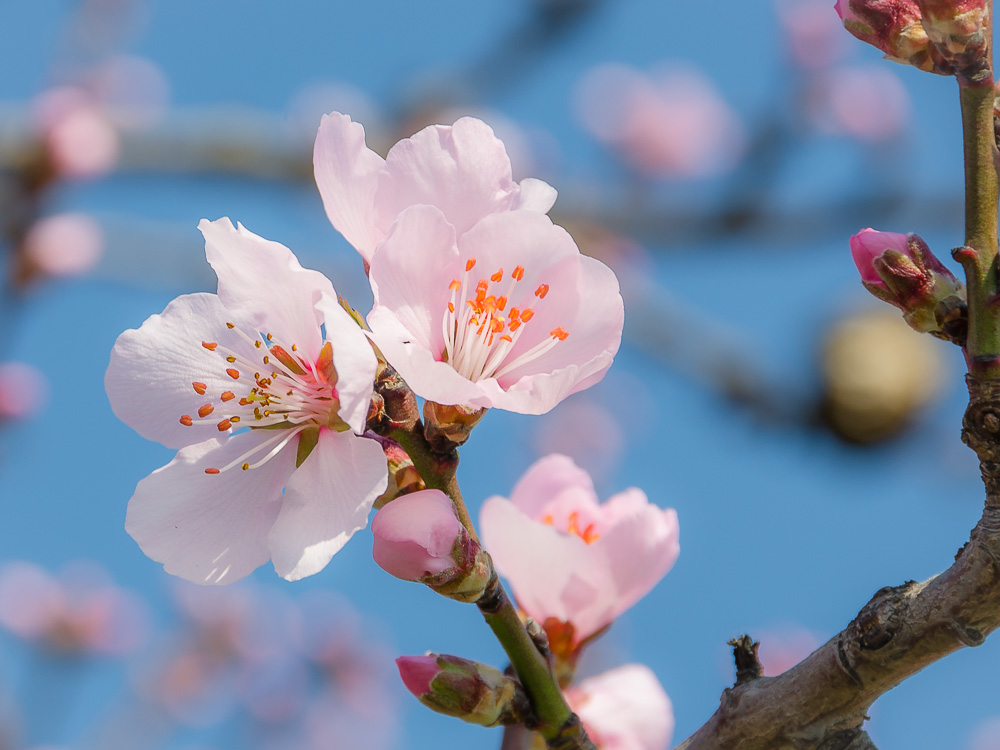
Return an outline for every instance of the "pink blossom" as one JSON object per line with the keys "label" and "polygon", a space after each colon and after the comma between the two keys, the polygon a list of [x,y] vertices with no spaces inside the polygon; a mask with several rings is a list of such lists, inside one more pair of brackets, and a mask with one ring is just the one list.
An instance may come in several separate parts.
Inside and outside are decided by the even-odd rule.
{"label": "pink blossom", "polygon": [[650,591],[672,566],[679,553],[679,532],[676,511],[651,505],[642,491],[632,487],[599,504],[590,476],[565,456],[554,454],[538,460],[515,485],[509,500],[494,495],[483,504],[480,520],[483,541],[499,572],[509,581],[520,608],[542,625],[551,619],[572,626],[572,648],[599,631]]}
{"label": "pink blossom", "polygon": [[315,177],[328,217],[334,226],[358,251],[369,264],[377,247],[399,215],[408,207],[419,205],[436,206],[458,239],[488,215],[523,209],[545,214],[553,206],[557,191],[539,179],[527,178],[518,183],[513,181],[510,161],[503,144],[486,124],[475,118],[464,117],[450,126],[432,125],[392,146],[385,160],[366,146],[363,126],[335,111],[322,119],[315,143],[314,158]]}
{"label": "pink blossom", "polygon": [[585,679],[567,691],[566,698],[571,708],[578,714],[590,737],[600,750],[667,750],[675,724],[671,702],[653,672],[646,666],[639,664],[627,664],[596,676]]}
{"label": "pink blossom", "polygon": [[401,656],[395,660],[402,680],[407,689],[417,698],[431,692],[431,682],[440,670],[435,656],[426,655],[424,656]]}
{"label": "pink blossom", "polygon": [[36,103],[37,116],[51,161],[58,172],[67,177],[80,178],[92,178],[104,175],[112,170],[117,162],[119,151],[119,138],[117,130],[100,105],[91,94],[82,89],[65,86],[45,92]]}
{"label": "pink blossom", "polygon": [[25,363],[13,361],[14,362],[0,362],[0,420],[26,418],[40,409],[46,398],[48,388],[46,378],[39,370]]}
{"label": "pink blossom", "polygon": [[828,0],[779,0],[776,4],[780,23],[783,28],[790,55],[794,62],[806,68],[821,68],[831,64],[843,55],[845,38],[838,23],[829,12]]}
{"label": "pink blossom", "polygon": [[147,615],[143,603],[132,594],[111,584],[104,571],[89,563],[77,563],[67,567],[56,577],[34,564],[26,561],[13,561],[0,566],[0,625],[19,637],[36,642],[51,650],[70,653],[89,652],[101,654],[120,654],[135,650],[145,639],[147,632]]}
{"label": "pink blossom", "polygon": [[602,379],[619,347],[624,315],[616,277],[603,263],[582,255],[568,233],[539,212],[521,210],[489,215],[460,236],[437,207],[414,206],[401,213],[373,256],[370,273],[375,305],[368,318],[374,340],[417,395],[439,404],[501,409],[530,414],[546,413],[565,397],[590,386]]}
{"label": "pink blossom", "polygon": [[280,576],[292,581],[320,571],[355,532],[366,525],[370,507],[387,483],[385,458],[378,443],[357,436],[364,430],[377,359],[359,327],[337,301],[333,287],[321,273],[303,269],[288,249],[222,219],[198,225],[206,239],[206,254],[219,278],[218,294],[181,295],[141,326],[118,337],[104,382],[115,414],[143,436],[180,450],[175,459],[140,482],[129,504],[125,527],[147,555],[176,575],[200,583],[227,583],[243,577],[270,559]]}
{"label": "pink blossom", "polygon": [[372,522],[372,531],[374,538],[373,556],[376,563],[390,574],[405,580],[418,581],[428,576],[435,576],[457,566],[453,552],[462,539],[464,528],[456,516],[452,502],[442,491],[432,489],[419,491],[396,498],[378,511]]}
{"label": "pink blossom", "polygon": [[595,137],[616,149],[634,170],[648,175],[676,177],[699,177],[725,172],[735,164],[742,154],[745,141],[743,127],[735,113],[719,95],[710,81],[696,71],[664,67],[650,74],[622,65],[602,65],[591,71],[581,82],[577,98],[579,114],[585,126]]}
{"label": "pink blossom", "polygon": [[814,104],[812,115],[819,128],[830,133],[841,134],[873,142],[883,142],[899,134],[907,127],[910,110],[909,95],[898,75],[880,65],[870,66],[832,68],[816,93],[821,95]]}
{"label": "pink blossom", "polygon": [[53,275],[72,275],[84,273],[92,268],[99,261],[104,245],[104,237],[100,225],[91,216],[81,213],[64,213],[42,218],[30,227],[24,240],[24,250],[31,263],[43,272]]}

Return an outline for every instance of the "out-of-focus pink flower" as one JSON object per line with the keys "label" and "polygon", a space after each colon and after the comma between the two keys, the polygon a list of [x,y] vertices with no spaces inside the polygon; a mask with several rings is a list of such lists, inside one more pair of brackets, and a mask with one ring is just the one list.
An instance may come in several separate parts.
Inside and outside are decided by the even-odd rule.
{"label": "out-of-focus pink flower", "polygon": [[802,627],[785,627],[769,631],[757,633],[759,642],[758,658],[763,668],[763,675],[776,676],[797,664],[816,649],[822,643],[816,634]]}
{"label": "out-of-focus pink flower", "polygon": [[134,650],[144,642],[148,631],[147,614],[143,603],[134,595],[111,584],[103,570],[90,563],[80,563],[66,567],[57,578],[35,564],[23,560],[4,564],[0,569],[0,625],[19,637],[35,642],[54,651],[68,653],[123,654]]}
{"label": "out-of-focus pink flower", "polygon": [[104,245],[104,236],[100,224],[90,216],[82,213],[63,213],[42,218],[30,227],[24,239],[24,250],[31,263],[40,270],[51,275],[77,275],[89,270],[99,261]]}
{"label": "out-of-focus pink flower", "polygon": [[910,111],[910,99],[905,87],[897,75],[881,66],[835,67],[828,71],[824,80],[818,84],[811,106],[812,118],[820,130],[837,135],[843,135],[867,141],[881,142],[898,135],[907,128]]}
{"label": "out-of-focus pink flower", "polygon": [[19,362],[0,362],[0,420],[26,418],[39,410],[45,402],[48,390],[46,378],[39,370],[25,363]]}
{"label": "out-of-focus pink flower", "polygon": [[789,50],[789,55],[793,61],[804,68],[813,69],[827,67],[843,56],[846,48],[845,39],[840,26],[830,13],[828,0],[777,0],[776,5],[779,21],[785,33],[785,40]]}
{"label": "out-of-focus pink flower", "polygon": [[578,714],[591,739],[600,750],[667,750],[675,725],[671,701],[653,673],[647,666],[639,664],[627,664],[596,676],[585,679],[565,693],[571,709]]}
{"label": "out-of-focus pink flower", "polygon": [[509,499],[494,495],[483,504],[480,521],[483,541],[499,572],[507,578],[520,607],[548,630],[566,635],[564,625],[572,629],[567,639],[570,650],[606,626],[648,592],[671,568],[679,553],[679,531],[676,511],[651,505],[642,491],[633,487],[612,497],[600,505],[588,474],[563,455],[550,455],[537,461],[516,484]]}
{"label": "out-of-focus pink flower", "polygon": [[42,132],[50,160],[57,171],[63,176],[73,178],[94,178],[110,172],[117,162],[119,151],[119,136],[115,127],[99,104],[90,93],[80,88],[64,87],[49,90],[40,96],[35,105],[38,122]]}
{"label": "out-of-focus pink flower", "polygon": [[375,305],[368,319],[376,343],[417,395],[439,404],[501,409],[532,414],[545,413],[567,396],[590,386],[602,379],[619,347],[624,315],[616,277],[604,264],[582,255],[569,235],[538,211],[512,211],[488,215],[460,237],[441,211],[432,206],[413,206],[400,214],[373,257],[370,273]]}
{"label": "out-of-focus pink flower", "polygon": [[146,58],[128,55],[117,55],[109,58],[96,67],[87,78],[88,88],[114,124],[124,130],[136,130],[150,127],[160,121],[166,113],[170,99],[169,82],[163,70],[154,62]]}
{"label": "out-of-focus pink flower", "polygon": [[967,746],[967,750],[1000,750],[1000,716],[986,719],[978,723],[973,729]]}
{"label": "out-of-focus pink flower", "polygon": [[455,549],[465,535],[464,528],[456,516],[452,502],[442,491],[433,489],[420,491],[399,497],[379,510],[372,522],[372,533],[374,538],[373,555],[375,562],[390,574],[405,580],[418,581],[426,577],[438,575],[456,566]]}
{"label": "out-of-focus pink flower", "polygon": [[614,64],[598,66],[582,80],[577,93],[577,109],[585,127],[598,139],[617,149],[632,168],[643,174],[678,178],[699,177],[720,173],[729,170],[741,158],[745,144],[745,134],[739,119],[706,78],[696,71],[664,68],[649,74],[621,65]]}
{"label": "out-of-focus pink flower", "polygon": [[435,206],[458,239],[487,216],[519,209],[546,214],[556,200],[556,191],[541,180],[528,178],[519,183],[513,182],[510,162],[503,144],[486,124],[474,118],[462,118],[450,126],[432,125],[394,145],[384,160],[366,146],[363,126],[337,111],[323,117],[315,143],[314,158],[315,177],[328,217],[335,227],[358,251],[369,264],[377,247],[399,215],[410,206]]}
{"label": "out-of-focus pink flower", "polygon": [[292,581],[319,572],[356,531],[364,527],[373,502],[387,485],[385,457],[378,442],[362,438],[377,361],[359,326],[338,303],[332,284],[320,273],[303,269],[288,249],[223,220],[201,223],[208,258],[219,278],[218,295],[195,294],[178,297],[162,313],[118,337],[104,382],[115,414],[147,438],[180,450],[175,459],[140,482],[129,504],[125,527],[149,557],[165,564],[166,571],[199,583],[230,583],[271,559],[280,576]]}
{"label": "out-of-focus pink flower", "polygon": [[590,474],[598,481],[610,475],[620,462],[625,447],[625,431],[613,412],[598,402],[579,397],[564,402],[546,416],[535,430],[532,440],[537,455],[546,455],[552,453],[564,454],[579,465],[587,466]]}

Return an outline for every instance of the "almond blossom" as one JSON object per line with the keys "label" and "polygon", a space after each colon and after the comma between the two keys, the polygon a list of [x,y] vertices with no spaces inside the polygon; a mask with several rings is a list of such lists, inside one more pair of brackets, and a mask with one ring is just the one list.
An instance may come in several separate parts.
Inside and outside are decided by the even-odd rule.
{"label": "almond blossom", "polygon": [[553,642],[553,650],[570,652],[606,626],[648,592],[670,570],[679,553],[679,530],[676,511],[651,505],[642,491],[632,487],[599,504],[590,476],[565,456],[554,453],[537,461],[516,484],[509,499],[494,495],[483,504],[480,519],[482,540],[501,575],[508,579],[520,609],[544,626]]}
{"label": "almond blossom", "polygon": [[377,362],[360,327],[338,303],[332,284],[320,273],[302,268],[290,250],[223,220],[198,225],[206,239],[206,254],[219,279],[218,294],[181,295],[140,327],[121,334],[114,347],[104,383],[115,414],[143,436],[180,451],[172,461],[140,482],[129,503],[125,528],[149,557],[164,564],[166,571],[195,582],[221,584],[240,579],[270,559],[279,575],[292,581],[320,571],[355,532],[366,525],[371,505],[387,484],[385,457],[378,442],[362,438]]}
{"label": "almond blossom", "polygon": [[674,728],[674,716],[670,700],[652,671],[642,664],[627,664],[583,680],[565,693],[571,708],[578,714],[590,737],[599,750],[667,750]]}
{"label": "almond blossom", "polygon": [[323,117],[315,142],[314,155],[315,178],[330,222],[359,252],[367,264],[400,212],[413,205],[429,205],[438,208],[459,237],[488,215],[523,209],[545,214],[555,202],[557,192],[545,182],[530,177],[514,183],[509,159],[503,144],[488,125],[474,117],[461,118],[452,125],[432,125],[395,144],[384,159],[366,146],[364,127],[337,111]]}

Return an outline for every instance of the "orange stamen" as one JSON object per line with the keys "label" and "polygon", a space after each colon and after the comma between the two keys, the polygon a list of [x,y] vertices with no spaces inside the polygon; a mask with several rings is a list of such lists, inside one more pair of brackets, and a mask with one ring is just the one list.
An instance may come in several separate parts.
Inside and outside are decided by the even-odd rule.
{"label": "orange stamen", "polygon": [[218,423],[217,427],[220,432],[223,432],[227,430],[231,427],[231,421],[228,419],[224,419]]}
{"label": "orange stamen", "polygon": [[180,416],[180,423],[185,426],[192,426],[193,422],[191,415],[184,415]]}
{"label": "orange stamen", "polygon": [[529,321],[533,317],[534,313],[531,308],[527,308],[520,313],[520,320],[525,323]]}
{"label": "orange stamen", "polygon": [[542,518],[542,523],[549,525],[554,525],[554,518],[551,514],[547,514]]}
{"label": "orange stamen", "polygon": [[206,417],[214,411],[214,407],[210,404],[205,404],[198,409],[199,417],[203,418]]}
{"label": "orange stamen", "polygon": [[554,337],[561,341],[565,340],[568,336],[568,332],[566,332],[562,327],[558,327],[550,331],[550,336]]}
{"label": "orange stamen", "polygon": [[519,281],[523,279],[525,270],[523,266],[519,265],[515,267],[512,276],[515,280]]}
{"label": "orange stamen", "polygon": [[546,296],[549,290],[549,285],[545,284],[541,284],[536,290],[534,294],[539,298],[542,299]]}
{"label": "orange stamen", "polygon": [[471,258],[467,261],[466,266],[466,271],[471,271],[472,269],[476,264],[476,260],[475,258]]}
{"label": "orange stamen", "polygon": [[496,303],[498,310],[502,311],[505,309],[507,302],[507,298],[502,295],[496,300]]}
{"label": "orange stamen", "polygon": [[213,351],[217,348],[217,342],[206,342],[202,341],[202,346],[208,350]]}
{"label": "orange stamen", "polygon": [[203,471],[207,474],[211,475],[215,475],[220,473],[220,470],[217,468],[207,468]]}
{"label": "orange stamen", "polygon": [[238,370],[230,368],[225,371],[232,379],[237,380],[240,378],[240,374]]}
{"label": "orange stamen", "polygon": [[461,286],[460,280],[456,278],[451,281],[449,285],[449,290],[454,291],[458,291]]}
{"label": "orange stamen", "polygon": [[206,393],[207,387],[206,383],[197,382],[193,382],[192,384],[195,391],[197,393],[200,395],[204,395]]}
{"label": "orange stamen", "polygon": [[498,282],[502,280],[503,274],[503,270],[501,267],[498,271],[493,274],[490,278],[492,282]]}
{"label": "orange stamen", "polygon": [[229,401],[235,398],[235,394],[230,391],[226,391],[221,394],[221,401],[225,402]]}

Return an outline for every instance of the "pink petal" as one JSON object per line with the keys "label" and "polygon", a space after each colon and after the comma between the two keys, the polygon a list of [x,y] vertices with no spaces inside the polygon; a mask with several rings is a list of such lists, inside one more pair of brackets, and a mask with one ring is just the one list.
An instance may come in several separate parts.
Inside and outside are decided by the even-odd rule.
{"label": "pink petal", "polygon": [[367,337],[359,325],[335,299],[324,294],[317,307],[325,322],[326,339],[332,345],[334,366],[338,375],[337,388],[340,404],[340,416],[357,434],[364,432],[378,362]]}
{"label": "pink petal", "polygon": [[336,297],[330,281],[319,272],[302,268],[290,250],[282,245],[260,237],[242,227],[234,228],[227,217],[213,222],[202,220],[198,226],[205,237],[207,258],[219,278],[219,296],[232,318],[259,331],[273,333],[279,343],[286,347],[295,344],[310,357],[316,357],[322,344],[320,325],[323,319],[314,307],[323,294]]}
{"label": "pink petal", "polygon": [[373,556],[377,564],[392,575],[406,580],[417,581],[425,576],[438,574],[457,565],[452,555],[456,543],[463,533],[463,526],[456,516],[452,502],[442,491],[430,489],[411,493],[397,498],[379,510],[372,522],[372,532],[374,537]]}
{"label": "pink petal", "polygon": [[669,746],[675,723],[671,702],[653,672],[646,666],[639,664],[627,664],[596,676],[585,679],[567,692],[567,699],[601,750],[666,750]]}
{"label": "pink petal", "polygon": [[551,454],[536,461],[516,483],[511,493],[510,501],[525,514],[536,521],[541,521],[546,506],[562,493],[572,489],[580,490],[591,498],[591,503],[596,506],[598,501],[591,477],[587,472],[579,468],[567,455]]}
{"label": "pink petal", "polygon": [[437,664],[437,658],[429,655],[423,656],[401,656],[396,659],[396,663],[399,670],[400,676],[406,687],[414,696],[419,697],[431,692],[431,681],[436,677],[440,670]]}
{"label": "pink petal", "polygon": [[650,503],[639,512],[620,520],[590,545],[595,554],[600,554],[604,560],[603,566],[609,573],[614,582],[615,594],[614,616],[619,615],[633,605],[654,587],[671,568],[679,555],[679,529],[676,511],[672,509],[661,509]]}
{"label": "pink petal", "polygon": [[511,503],[500,497],[491,497],[483,504],[480,516],[480,530],[484,545],[491,555],[498,570],[509,582],[519,606],[540,624],[550,617],[574,624],[578,640],[587,637],[609,623],[613,617],[614,589],[606,571],[597,564],[597,560],[583,540],[574,535],[563,535],[551,527],[531,520]]}
{"label": "pink petal", "polygon": [[197,583],[224,584],[243,578],[269,559],[267,535],[279,513],[282,487],[293,471],[295,458],[294,442],[259,468],[243,471],[237,468],[215,475],[206,475],[205,468],[221,468],[274,435],[269,429],[235,434],[227,439],[214,438],[181,450],[171,462],[140,481],[128,505],[125,528],[148,557],[164,564],[165,571]]}
{"label": "pink petal", "polygon": [[384,233],[375,227],[374,202],[380,172],[386,163],[380,156],[366,147],[364,128],[358,123],[352,122],[348,116],[333,111],[322,118],[314,149],[314,163],[315,177],[328,217],[333,225],[361,254],[366,261],[370,262],[376,245]]}
{"label": "pink petal", "polygon": [[230,316],[216,295],[202,293],[181,296],[170,302],[162,314],[150,316],[140,328],[124,331],[115,343],[105,377],[105,387],[114,414],[145,438],[159,442],[170,448],[179,448],[200,443],[210,436],[200,427],[185,427],[178,421],[183,414],[192,415],[211,398],[194,391],[193,382],[205,383],[208,394],[217,394],[229,389],[233,382],[225,373],[226,363],[219,353],[206,350],[201,343],[207,340],[240,352],[248,345],[225,325]]}
{"label": "pink petal", "polygon": [[425,128],[411,137],[400,141],[390,151],[380,177],[375,198],[376,224],[385,231],[406,207],[420,204],[434,205],[442,211],[459,236],[488,214],[509,209],[518,188],[511,178],[511,166],[503,144],[486,124],[476,118],[459,119],[453,126],[436,125]]}
{"label": "pink petal", "polygon": [[533,178],[524,178],[519,184],[519,189],[510,210],[527,210],[545,214],[551,209],[557,198],[557,191],[551,185],[539,179]]}
{"label": "pink petal", "polygon": [[288,580],[297,580],[319,572],[356,532],[366,526],[369,513],[375,500],[387,487],[387,471],[384,453],[377,442],[347,432],[339,433],[322,428],[317,446],[288,481],[280,512],[267,537],[267,545],[277,573]]}

